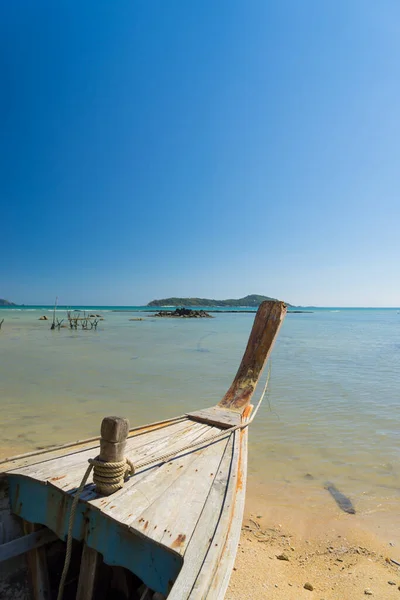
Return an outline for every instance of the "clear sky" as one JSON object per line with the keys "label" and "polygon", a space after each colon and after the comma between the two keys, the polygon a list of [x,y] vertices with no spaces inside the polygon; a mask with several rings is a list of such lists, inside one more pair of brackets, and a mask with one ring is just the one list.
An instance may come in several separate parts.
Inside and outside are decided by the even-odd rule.
{"label": "clear sky", "polygon": [[56,294],[62,304],[140,304],[166,296],[239,297],[251,293],[271,295],[295,304],[394,306],[400,305],[400,6],[398,0],[271,0],[127,0],[90,2],[25,0],[2,3],[0,24],[1,122],[0,151],[1,247],[0,296],[21,303],[52,303]]}

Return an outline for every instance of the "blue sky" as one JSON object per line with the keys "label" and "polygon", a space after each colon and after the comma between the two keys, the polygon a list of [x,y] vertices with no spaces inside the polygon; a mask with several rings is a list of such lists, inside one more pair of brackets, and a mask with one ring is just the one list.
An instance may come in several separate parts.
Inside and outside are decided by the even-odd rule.
{"label": "blue sky", "polygon": [[397,0],[269,1],[202,0],[87,2],[29,0],[3,3],[0,25],[1,71],[0,205],[2,252],[0,295],[20,303],[52,303],[56,294],[62,304],[139,304],[170,295],[224,298],[256,293],[275,296],[296,304],[394,306],[400,305],[400,160],[400,6]]}

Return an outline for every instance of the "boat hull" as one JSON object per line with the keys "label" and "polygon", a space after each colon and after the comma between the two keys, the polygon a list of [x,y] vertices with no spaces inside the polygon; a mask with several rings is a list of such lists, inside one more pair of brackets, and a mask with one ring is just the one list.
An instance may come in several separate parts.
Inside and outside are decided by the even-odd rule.
{"label": "boat hull", "polygon": [[[74,517],[73,538],[101,554],[104,564],[126,568],[152,590],[172,599],[199,598],[223,598],[229,581],[239,539],[244,505],[247,464],[247,428],[232,431],[195,421],[187,417],[173,421],[163,430],[155,426],[136,430],[128,440],[128,454],[134,460],[134,454],[129,452],[129,440],[139,455],[145,448],[147,457],[153,445],[155,452],[166,446],[204,439],[204,444],[179,453],[166,463],[157,463],[136,473],[121,491],[107,498],[96,495],[92,482],[86,486]],[[3,536],[3,543],[22,537],[26,523],[44,526],[56,535],[64,548],[68,530],[68,520],[74,495],[87,464],[87,458],[98,454],[98,444],[83,444],[66,449],[60,455],[60,450],[15,460],[11,459],[1,480],[3,494],[1,519],[8,536]],[[22,599],[31,597],[26,559],[21,556],[1,562],[0,596],[6,600],[16,597],[9,583],[18,579]],[[162,535],[157,534],[158,528],[166,532]],[[223,433],[222,439],[212,440]],[[186,493],[186,503],[181,502]]]}

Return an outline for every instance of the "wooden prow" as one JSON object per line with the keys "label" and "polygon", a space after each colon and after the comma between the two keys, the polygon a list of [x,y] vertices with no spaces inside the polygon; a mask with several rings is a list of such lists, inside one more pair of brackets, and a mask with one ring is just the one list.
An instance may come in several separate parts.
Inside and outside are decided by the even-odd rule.
{"label": "wooden prow", "polygon": [[218,406],[225,409],[231,409],[242,412],[245,407],[250,404],[251,398],[262,372],[264,366],[269,356],[279,330],[287,311],[286,305],[280,301],[264,301],[259,307],[254,322],[247,346],[234,381]]}

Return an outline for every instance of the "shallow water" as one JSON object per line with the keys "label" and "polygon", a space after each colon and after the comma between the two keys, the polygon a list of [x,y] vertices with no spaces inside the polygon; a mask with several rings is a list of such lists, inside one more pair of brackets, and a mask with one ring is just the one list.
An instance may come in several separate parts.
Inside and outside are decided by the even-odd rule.
{"label": "shallow water", "polygon": [[[215,404],[224,394],[236,372],[255,314],[219,313],[212,319],[157,319],[143,313],[106,311],[97,331],[50,331],[50,322],[37,321],[46,311],[42,310],[1,310],[0,317],[5,319],[0,335],[0,391],[2,434],[0,451],[3,456],[98,434],[101,418],[109,413],[129,417],[131,427]],[[326,495],[325,485],[330,482],[351,499],[357,512],[396,511],[400,496],[400,409],[400,316],[397,310],[343,310],[338,311],[318,310],[308,314],[288,314],[272,356],[270,381],[268,394],[250,429],[249,476],[254,482],[312,487]],[[135,316],[142,316],[144,321],[128,321]]]}

